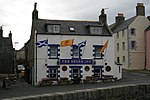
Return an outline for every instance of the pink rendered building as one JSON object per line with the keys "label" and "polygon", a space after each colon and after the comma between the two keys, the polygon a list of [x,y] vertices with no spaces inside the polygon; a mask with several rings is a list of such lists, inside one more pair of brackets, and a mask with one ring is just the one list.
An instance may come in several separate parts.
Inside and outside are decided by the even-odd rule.
{"label": "pink rendered building", "polygon": [[146,30],[145,32],[146,36],[146,70],[150,70],[150,25]]}

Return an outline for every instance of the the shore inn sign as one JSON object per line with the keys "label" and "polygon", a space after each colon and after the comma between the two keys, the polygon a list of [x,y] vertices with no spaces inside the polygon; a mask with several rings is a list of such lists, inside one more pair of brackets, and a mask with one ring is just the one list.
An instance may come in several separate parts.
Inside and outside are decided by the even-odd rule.
{"label": "the shore inn sign", "polygon": [[[35,86],[36,85],[44,78],[54,79],[67,78],[71,80],[77,77],[81,78],[81,80],[86,79],[87,76],[99,77],[100,80],[104,75],[111,75],[116,78],[118,79],[122,78],[122,71],[120,66],[115,64],[114,57],[114,42],[113,37],[110,30],[107,25],[106,20],[106,14],[104,14],[104,10],[102,10],[102,14],[99,17],[99,21],[83,21],[61,20],[51,20],[39,19],[37,15],[38,15],[38,13],[36,9],[36,3],[35,6],[33,13],[33,19],[32,32],[31,37],[35,39],[30,39],[27,45],[31,44],[35,47],[33,49],[34,55],[33,66],[29,66],[32,70],[32,82]],[[27,65],[32,65],[29,61]],[[31,52],[32,52],[32,48],[30,47]]]}

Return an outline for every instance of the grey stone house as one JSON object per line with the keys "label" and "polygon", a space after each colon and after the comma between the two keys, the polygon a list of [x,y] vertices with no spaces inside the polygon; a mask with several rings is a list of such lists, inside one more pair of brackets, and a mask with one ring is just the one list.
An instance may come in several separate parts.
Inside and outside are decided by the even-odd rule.
{"label": "grey stone house", "polygon": [[12,34],[10,30],[9,37],[3,37],[3,30],[1,26],[0,31],[0,74],[10,74],[14,73],[14,66],[15,56],[14,52],[15,54],[15,49],[13,48],[12,39]]}

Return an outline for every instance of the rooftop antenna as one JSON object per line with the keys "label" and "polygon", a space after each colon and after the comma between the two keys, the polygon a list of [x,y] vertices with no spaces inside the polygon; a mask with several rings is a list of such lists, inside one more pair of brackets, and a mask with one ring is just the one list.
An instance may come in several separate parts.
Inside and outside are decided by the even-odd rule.
{"label": "rooftop antenna", "polygon": [[105,14],[105,10],[110,9],[108,8],[102,8],[101,13],[101,14]]}
{"label": "rooftop antenna", "polygon": [[105,10],[110,9],[108,8],[101,8]]}

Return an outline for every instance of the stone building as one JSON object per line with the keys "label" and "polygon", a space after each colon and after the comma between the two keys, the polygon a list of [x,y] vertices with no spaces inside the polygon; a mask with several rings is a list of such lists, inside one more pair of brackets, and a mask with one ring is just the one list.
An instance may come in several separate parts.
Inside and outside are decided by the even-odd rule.
{"label": "stone building", "polygon": [[3,30],[1,26],[0,31],[0,73],[3,74],[10,74],[14,73],[14,66],[15,56],[14,52],[15,54],[15,49],[13,48],[12,39],[12,34],[10,30],[9,37],[3,37]]}
{"label": "stone building", "polygon": [[19,50],[16,50],[16,64],[26,65],[25,64],[25,47],[23,47]]}
{"label": "stone building", "polygon": [[140,69],[145,69],[145,30],[150,24],[150,22],[145,15],[145,8],[143,3],[137,3],[136,10],[136,16],[133,17],[126,20],[125,19],[124,15],[121,13],[117,14],[119,15],[115,17],[116,21],[114,24],[110,25],[110,27],[114,34],[115,54],[115,61],[118,63],[124,64],[121,66],[125,69],[135,70]]}

